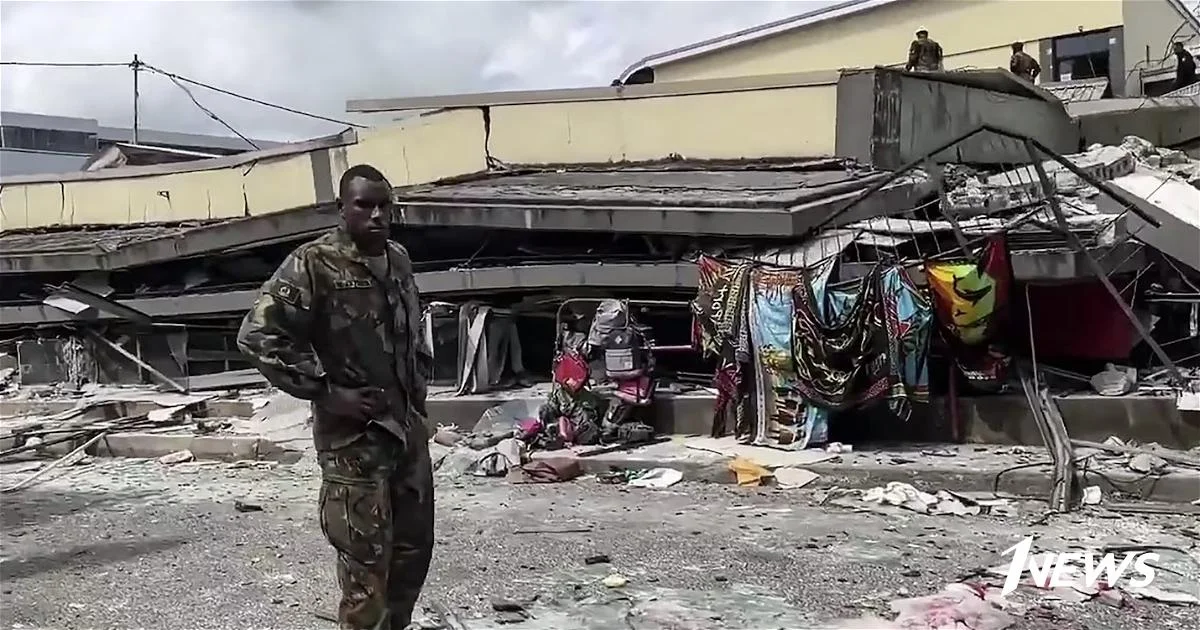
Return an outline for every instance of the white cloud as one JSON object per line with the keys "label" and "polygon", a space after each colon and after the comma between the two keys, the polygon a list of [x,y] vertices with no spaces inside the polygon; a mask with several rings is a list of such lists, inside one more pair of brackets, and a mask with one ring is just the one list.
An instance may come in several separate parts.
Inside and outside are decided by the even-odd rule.
{"label": "white cloud", "polygon": [[[648,54],[824,5],[829,1],[717,2],[600,1],[392,2],[28,2],[7,0],[0,4],[0,59],[15,61],[129,61],[136,52],[146,64],[250,96],[341,119],[365,121],[343,111],[347,99],[396,97],[472,91],[607,85],[626,65]],[[6,110],[98,118],[102,124],[129,126],[132,112],[131,72],[123,68],[60,69],[5,66],[0,73],[0,104]],[[339,131],[338,126],[261,107],[195,88],[198,99],[244,134],[267,139],[296,139]],[[141,116],[144,127],[210,133],[227,133],[201,112],[165,77],[141,75]]]}

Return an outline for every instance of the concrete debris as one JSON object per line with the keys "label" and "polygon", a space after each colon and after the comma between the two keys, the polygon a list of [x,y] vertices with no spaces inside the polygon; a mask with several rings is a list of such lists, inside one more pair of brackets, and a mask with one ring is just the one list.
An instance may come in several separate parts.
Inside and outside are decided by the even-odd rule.
{"label": "concrete debris", "polygon": [[620,588],[626,586],[629,580],[621,574],[613,573],[602,579],[602,583],[605,587],[612,588]]}
{"label": "concrete debris", "polygon": [[909,484],[901,482],[891,482],[884,486],[871,488],[861,492],[861,501],[871,504],[897,506],[917,513],[936,515],[971,516],[987,513],[1008,513],[1009,500],[1000,498],[974,498],[964,493],[953,493],[942,489],[933,495],[919,490]]}
{"label": "concrete debris", "polygon": [[1200,186],[1200,161],[1192,160],[1184,151],[1156,147],[1148,141],[1136,136],[1127,136],[1119,147],[1130,153],[1140,162],[1154,169],[1161,169],[1186,180],[1194,186]]}
{"label": "concrete debris", "polygon": [[1137,380],[1136,368],[1120,368],[1109,362],[1103,371],[1099,372],[1090,379],[1090,383],[1096,392],[1104,396],[1121,396],[1132,390]]}
{"label": "concrete debris", "polygon": [[958,583],[948,585],[939,593],[929,596],[897,600],[890,603],[891,610],[897,614],[893,627],[908,630],[1003,630],[1016,624],[1016,619],[1001,608],[1007,603],[991,588]]}
{"label": "concrete debris", "polygon": [[775,485],[784,488],[801,488],[811,483],[819,478],[819,475],[803,468],[791,467],[782,467],[774,470]]}
{"label": "concrete debris", "polygon": [[1147,474],[1162,474],[1169,466],[1168,462],[1159,456],[1147,453],[1139,453],[1131,456],[1127,464],[1128,468],[1135,472]]}
{"label": "concrete debris", "polygon": [[190,450],[184,449],[179,451],[173,452],[163,456],[158,459],[160,464],[169,465],[177,464],[194,461],[195,457],[193,453]]}
{"label": "concrete debris", "polygon": [[1084,489],[1083,495],[1081,500],[1083,505],[1097,505],[1101,503],[1102,499],[1102,489],[1098,486],[1089,486]]}

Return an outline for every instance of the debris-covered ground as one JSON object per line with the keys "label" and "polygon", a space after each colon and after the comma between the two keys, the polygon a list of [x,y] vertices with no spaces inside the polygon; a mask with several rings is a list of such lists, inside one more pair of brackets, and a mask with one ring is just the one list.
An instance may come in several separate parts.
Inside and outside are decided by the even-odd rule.
{"label": "debris-covered ground", "polygon": [[[885,628],[865,615],[893,619],[892,600],[932,594],[978,569],[1004,563],[1001,552],[1032,534],[1039,548],[1058,550],[1105,543],[1169,545],[1196,554],[1197,520],[1182,505],[1165,514],[1118,515],[1093,508],[1083,513],[1043,518],[1040,504],[1022,504],[1004,515],[927,515],[896,507],[835,499],[819,492],[680,483],[661,490],[604,484],[587,476],[564,484],[510,485],[501,480],[465,478],[439,480],[438,539],[434,568],[422,602],[453,611],[455,630],[509,627],[519,630],[651,629]],[[141,460],[92,460],[4,496],[1,618],[5,627],[82,628],[330,628],[334,601],[331,555],[313,516],[317,479],[306,461],[291,467],[190,462],[171,465]],[[1197,608],[1138,599],[1062,597],[1020,590],[1002,612],[1015,628],[1066,630],[1076,628],[1196,628]],[[28,463],[0,468],[3,487],[28,474]],[[978,630],[1005,626],[944,626]]]}

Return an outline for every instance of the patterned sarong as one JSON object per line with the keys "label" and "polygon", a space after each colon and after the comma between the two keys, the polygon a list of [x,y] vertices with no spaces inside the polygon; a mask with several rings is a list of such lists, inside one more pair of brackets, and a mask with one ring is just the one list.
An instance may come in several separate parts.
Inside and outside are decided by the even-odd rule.
{"label": "patterned sarong", "polygon": [[911,415],[911,402],[927,403],[929,399],[928,376],[928,355],[933,316],[928,302],[911,281],[902,268],[897,266],[885,270],[880,277],[881,292],[889,341],[889,355],[893,377],[893,387],[889,397],[889,408],[899,418],[906,421]]}
{"label": "patterned sarong", "polygon": [[854,288],[832,291],[822,300],[813,290],[811,280],[801,281],[794,289],[795,304],[792,345],[797,377],[797,389],[804,398],[822,408],[837,411],[880,399],[890,393],[892,382],[883,302],[880,298],[879,271],[877,267]]}
{"label": "patterned sarong", "polygon": [[805,405],[796,388],[796,375],[792,356],[793,288],[803,280],[803,272],[798,270],[762,268],[753,270],[751,277],[751,316],[749,325],[757,361],[755,366],[762,388],[756,397],[757,407],[762,419],[754,433],[758,442],[773,441],[778,445],[801,449],[806,447],[810,439],[812,426],[804,421],[803,413]]}
{"label": "patterned sarong", "polygon": [[698,262],[699,286],[696,298],[692,301],[693,325],[692,344],[705,356],[717,356],[718,364],[713,383],[718,392],[711,431],[715,437],[724,433],[724,420],[727,410],[739,407],[744,394],[743,381],[743,367],[750,359],[750,341],[747,324],[747,295],[751,266],[747,263],[734,265],[706,256],[701,256]]}

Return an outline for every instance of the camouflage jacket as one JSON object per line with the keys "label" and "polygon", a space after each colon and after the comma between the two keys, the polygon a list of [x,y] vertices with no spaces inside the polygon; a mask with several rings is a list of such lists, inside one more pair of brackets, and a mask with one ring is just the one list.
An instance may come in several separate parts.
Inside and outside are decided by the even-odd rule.
{"label": "camouflage jacket", "polygon": [[942,69],[943,54],[941,45],[931,39],[915,40],[911,43],[906,70],[933,71],[938,71]]}
{"label": "camouflage jacket", "polygon": [[[423,420],[428,379],[432,368],[432,353],[423,331],[421,307],[408,253],[400,244],[387,242],[388,275],[381,278],[368,268],[367,260],[342,229],[336,229],[294,250],[265,284],[255,304],[243,320],[238,336],[238,346],[273,385],[300,399],[315,400],[332,384],[347,387],[376,386],[387,393],[391,419],[407,428]],[[354,441],[366,433],[363,427],[333,417],[314,407],[313,439],[318,450],[337,449]]]}
{"label": "camouflage jacket", "polygon": [[1041,71],[1040,64],[1030,55],[1022,51],[1012,54],[1010,61],[1010,71],[1020,77],[1028,80],[1032,82]]}

